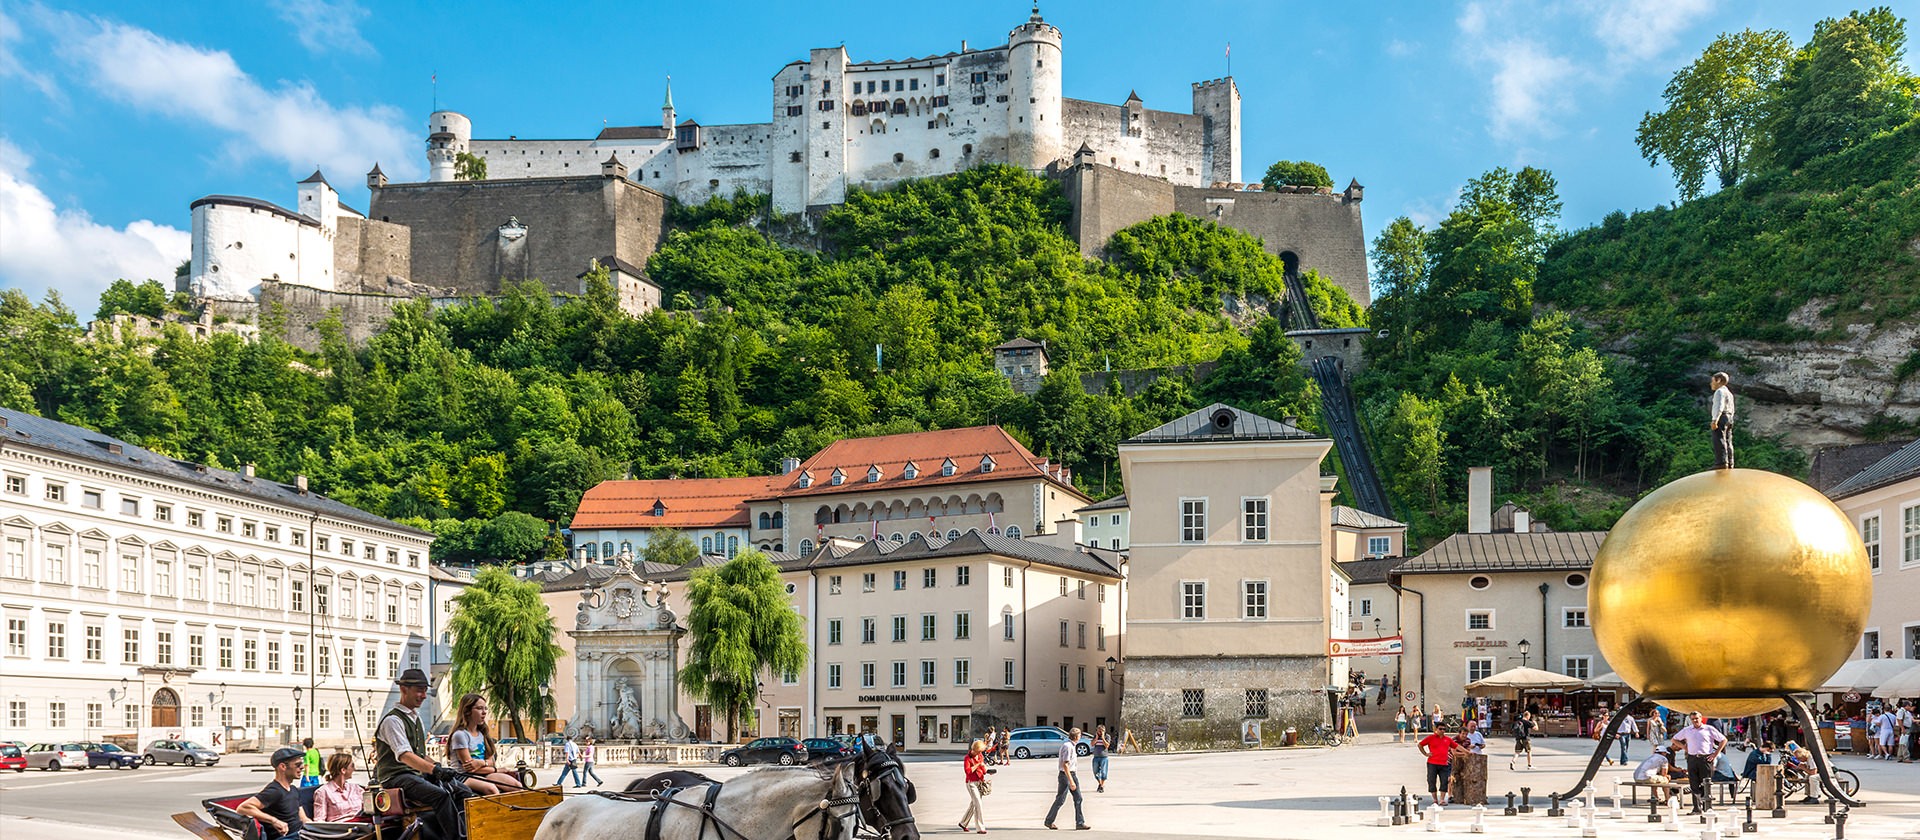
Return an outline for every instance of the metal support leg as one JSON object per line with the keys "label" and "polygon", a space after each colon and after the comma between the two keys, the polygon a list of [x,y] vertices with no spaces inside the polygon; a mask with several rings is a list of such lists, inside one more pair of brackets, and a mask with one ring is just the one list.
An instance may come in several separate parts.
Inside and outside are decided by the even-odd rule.
{"label": "metal support leg", "polygon": [[1596,744],[1596,748],[1582,776],[1569,791],[1564,794],[1564,799],[1571,799],[1579,795],[1593,779],[1608,756],[1608,750],[1613,745],[1621,721],[1628,715],[1630,709],[1642,698],[1636,697],[1623,702],[1608,721],[1606,730]]}
{"label": "metal support leg", "polygon": [[1821,787],[1830,796],[1849,806],[1859,807],[1865,804],[1841,790],[1819,737],[1819,732],[1810,710],[1797,696],[1783,695],[1787,704],[1808,736],[1808,748],[1818,771]]}

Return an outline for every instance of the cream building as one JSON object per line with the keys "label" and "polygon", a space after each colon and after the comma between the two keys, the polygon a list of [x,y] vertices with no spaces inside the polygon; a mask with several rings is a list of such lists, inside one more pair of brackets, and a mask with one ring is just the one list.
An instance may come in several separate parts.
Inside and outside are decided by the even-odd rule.
{"label": "cream building", "polygon": [[1872,607],[1857,655],[1864,659],[1885,656],[1920,659],[1920,441],[1912,442],[1872,463],[1826,490],[1827,495],[1857,524],[1866,545],[1873,573]]}
{"label": "cream building", "polygon": [[0,607],[6,626],[4,673],[5,731],[28,740],[187,737],[228,748],[262,748],[311,734],[322,744],[358,743],[386,702],[392,681],[403,667],[425,667],[429,643],[426,563],[431,536],[348,506],[309,490],[303,476],[288,485],[255,475],[250,467],[234,472],[173,459],[99,433],[8,409],[0,409]]}
{"label": "cream building", "polygon": [[1080,508],[1074,512],[1081,517],[1081,544],[1117,551],[1130,549],[1130,510],[1126,493]]}
{"label": "cream building", "polygon": [[1336,581],[1327,540],[1335,479],[1320,472],[1331,441],[1291,426],[1216,403],[1125,441],[1118,449],[1132,516],[1122,723],[1145,742],[1162,726],[1171,745],[1239,743],[1249,721],[1260,722],[1262,738],[1276,740],[1287,725],[1305,729],[1327,719],[1326,687],[1336,677],[1328,652]]}

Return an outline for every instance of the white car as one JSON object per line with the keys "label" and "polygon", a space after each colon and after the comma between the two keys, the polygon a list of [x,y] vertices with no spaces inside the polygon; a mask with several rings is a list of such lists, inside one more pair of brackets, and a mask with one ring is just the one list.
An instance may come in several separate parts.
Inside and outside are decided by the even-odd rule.
{"label": "white car", "polygon": [[90,765],[85,745],[78,743],[56,743],[36,743],[26,751],[27,766],[50,771],[57,771],[67,768],[86,770]]}
{"label": "white car", "polygon": [[[1015,728],[1007,736],[1007,751],[1013,758],[1050,757],[1058,756],[1061,748],[1068,740],[1067,732],[1056,726]],[[1091,754],[1090,738],[1083,733],[1080,741],[1076,746],[1076,753],[1082,757]]]}

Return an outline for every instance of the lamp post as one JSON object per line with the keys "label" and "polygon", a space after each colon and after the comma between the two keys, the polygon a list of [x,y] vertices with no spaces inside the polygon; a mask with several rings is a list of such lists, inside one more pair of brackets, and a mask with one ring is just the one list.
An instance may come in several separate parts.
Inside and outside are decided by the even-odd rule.
{"label": "lamp post", "polygon": [[1531,643],[1523,638],[1516,644],[1516,648],[1522,661],[1522,667],[1527,667],[1527,663],[1531,648]]}
{"label": "lamp post", "polygon": [[299,728],[304,730],[306,726],[305,716],[302,713],[301,703],[304,691],[301,686],[296,685],[291,688],[296,719],[298,717]]}
{"label": "lamp post", "polygon": [[1104,665],[1109,681],[1112,685],[1114,698],[1113,703],[1114,712],[1113,716],[1114,726],[1112,732],[1118,733],[1124,731],[1121,726],[1121,712],[1122,708],[1120,688],[1123,684],[1123,678],[1117,671],[1120,662],[1114,656],[1109,656],[1104,660]]}
{"label": "lamp post", "polygon": [[130,683],[128,678],[122,678],[120,682],[120,686],[117,690],[113,688],[108,689],[110,704],[116,706],[123,702],[129,694],[128,684]]}

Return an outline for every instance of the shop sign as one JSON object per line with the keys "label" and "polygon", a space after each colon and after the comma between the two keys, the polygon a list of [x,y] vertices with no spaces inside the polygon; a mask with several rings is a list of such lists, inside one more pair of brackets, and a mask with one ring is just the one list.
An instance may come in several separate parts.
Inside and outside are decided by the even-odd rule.
{"label": "shop sign", "polygon": [[1365,639],[1330,639],[1328,647],[1330,657],[1349,657],[1392,656],[1401,654],[1403,650],[1403,641],[1400,635],[1386,637]]}
{"label": "shop sign", "polygon": [[903,703],[937,702],[939,698],[937,694],[884,694],[880,695],[862,695],[858,696],[858,702],[865,703],[898,702]]}

